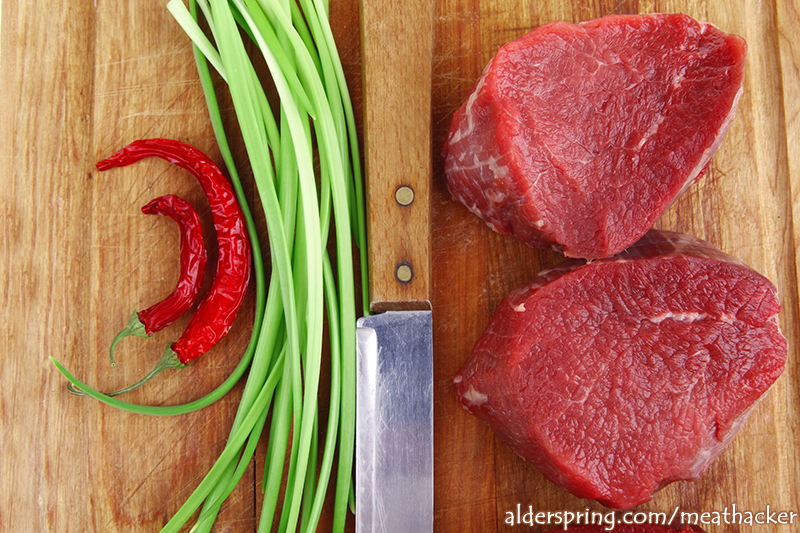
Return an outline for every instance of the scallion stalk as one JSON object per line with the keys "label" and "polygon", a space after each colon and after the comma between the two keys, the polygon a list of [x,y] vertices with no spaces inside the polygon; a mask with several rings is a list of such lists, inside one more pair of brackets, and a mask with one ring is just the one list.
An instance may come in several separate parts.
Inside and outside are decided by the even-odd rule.
{"label": "scallion stalk", "polygon": [[[244,473],[271,418],[263,484],[264,496],[258,530],[269,531],[278,519],[280,531],[316,531],[337,456],[333,531],[342,531],[351,499],[355,430],[355,338],[356,296],[353,245],[359,247],[363,288],[367,287],[365,220],[359,149],[349,92],[328,21],[328,5],[322,0],[190,0],[188,10],[181,0],[170,0],[167,7],[192,43],[199,77],[216,139],[247,224],[252,246],[256,292],[252,337],[237,368],[215,391],[196,401],[176,406],[140,405],[109,397],[81,382],[54,359],[53,363],[70,381],[88,395],[117,408],[148,415],[177,415],[203,408],[226,394],[247,372],[247,380],[225,449],[196,489],[161,531],[178,531],[196,514],[193,533],[210,532],[218,513]],[[229,93],[252,172],[252,177],[266,222],[271,262],[269,285],[254,219],[226,135],[209,64],[216,70]],[[326,315],[328,332],[331,379],[329,411],[321,414],[318,402]],[[270,102],[243,39],[251,39],[267,67],[279,101]],[[281,487],[286,487],[281,510],[277,508]],[[319,426],[322,414],[328,424],[323,436]],[[208,29],[208,35],[200,28],[200,11]],[[288,459],[288,475],[283,474]]]}
{"label": "scallion stalk", "polygon": [[[220,115],[206,60],[219,72],[230,93],[266,221],[273,271],[261,327],[265,340],[258,344],[252,364],[259,372],[251,372],[224,453],[225,465],[215,464],[186,508],[197,509],[200,497],[206,501],[193,531],[209,531],[222,502],[234,487],[269,414],[272,413],[264,479],[265,494],[258,531],[268,531],[278,519],[280,530],[316,530],[336,455],[339,459],[334,510],[334,532],[343,530],[352,483],[355,409],[355,332],[356,302],[352,239],[362,251],[362,275],[366,276],[363,201],[356,131],[344,75],[327,21],[327,5],[320,1],[270,0],[213,0],[199,4],[213,39],[199,36],[198,10],[187,13],[180,0],[170,0],[169,8],[195,45],[197,62],[212,117]],[[318,394],[323,346],[323,307],[327,312],[331,365],[331,394],[325,436],[320,435]],[[280,119],[273,123],[266,96],[242,41],[251,38],[268,70],[279,96]],[[227,146],[224,130],[214,127],[220,146]],[[283,508],[277,513],[278,491],[284,486]],[[274,384],[267,400],[262,394],[266,384]],[[328,231],[332,230],[333,250],[327,251]],[[187,520],[184,508],[173,520]],[[282,478],[288,453],[288,477]],[[249,428],[249,439],[238,436]],[[226,165],[233,168],[234,162],[226,158]]]}

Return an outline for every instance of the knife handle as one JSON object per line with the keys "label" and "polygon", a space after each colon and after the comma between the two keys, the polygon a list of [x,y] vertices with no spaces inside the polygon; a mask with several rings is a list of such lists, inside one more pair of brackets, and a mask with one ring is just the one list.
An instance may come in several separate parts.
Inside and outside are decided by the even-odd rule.
{"label": "knife handle", "polygon": [[361,36],[362,40],[367,227],[369,246],[370,309],[374,312],[390,310],[418,310],[431,309],[431,80],[433,45],[433,0],[413,0],[391,1],[361,0]]}

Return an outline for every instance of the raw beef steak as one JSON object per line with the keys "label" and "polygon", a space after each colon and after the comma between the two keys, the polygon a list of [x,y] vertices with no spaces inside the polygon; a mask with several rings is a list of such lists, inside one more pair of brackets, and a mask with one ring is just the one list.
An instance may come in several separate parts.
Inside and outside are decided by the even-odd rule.
{"label": "raw beef steak", "polygon": [[582,498],[596,499],[611,508],[627,509],[651,499],[653,493],[674,480],[697,480],[741,427],[754,404],[783,372],[788,345],[778,326],[779,303],[774,285],[748,266],[694,237],[651,229],[640,242],[615,257],[593,261],[567,260],[511,292],[501,303],[468,360],[454,378],[456,396],[465,409],[488,422],[498,437],[555,483]]}
{"label": "raw beef steak", "polygon": [[614,15],[578,24],[555,22],[541,27],[502,47],[486,68],[469,97],[455,113],[443,150],[447,183],[451,194],[498,232],[515,237],[534,247],[552,247],[569,257],[596,258],[612,256],[637,241],[680,194],[700,177],[730,125],[741,92],[746,46],[744,40],[685,15]]}

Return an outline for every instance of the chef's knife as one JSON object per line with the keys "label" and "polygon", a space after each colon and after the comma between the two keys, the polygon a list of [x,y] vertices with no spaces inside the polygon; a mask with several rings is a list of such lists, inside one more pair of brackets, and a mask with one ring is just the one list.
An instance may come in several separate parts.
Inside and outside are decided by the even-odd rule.
{"label": "chef's knife", "polygon": [[433,528],[433,390],[430,227],[432,20],[431,0],[361,0],[361,19],[364,101],[364,134],[369,257],[369,294],[371,314],[357,321],[358,359],[356,449],[356,533],[381,532],[431,532]]}

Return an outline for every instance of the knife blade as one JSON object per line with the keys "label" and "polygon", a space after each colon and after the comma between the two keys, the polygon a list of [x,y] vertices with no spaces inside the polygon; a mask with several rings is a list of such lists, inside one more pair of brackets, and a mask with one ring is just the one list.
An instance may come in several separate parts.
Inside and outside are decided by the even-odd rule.
{"label": "knife blade", "polygon": [[370,314],[357,321],[356,532],[433,532],[433,360],[430,251],[431,247],[431,92],[433,3],[429,0],[380,1],[362,0],[360,8],[363,80],[364,128]]}

